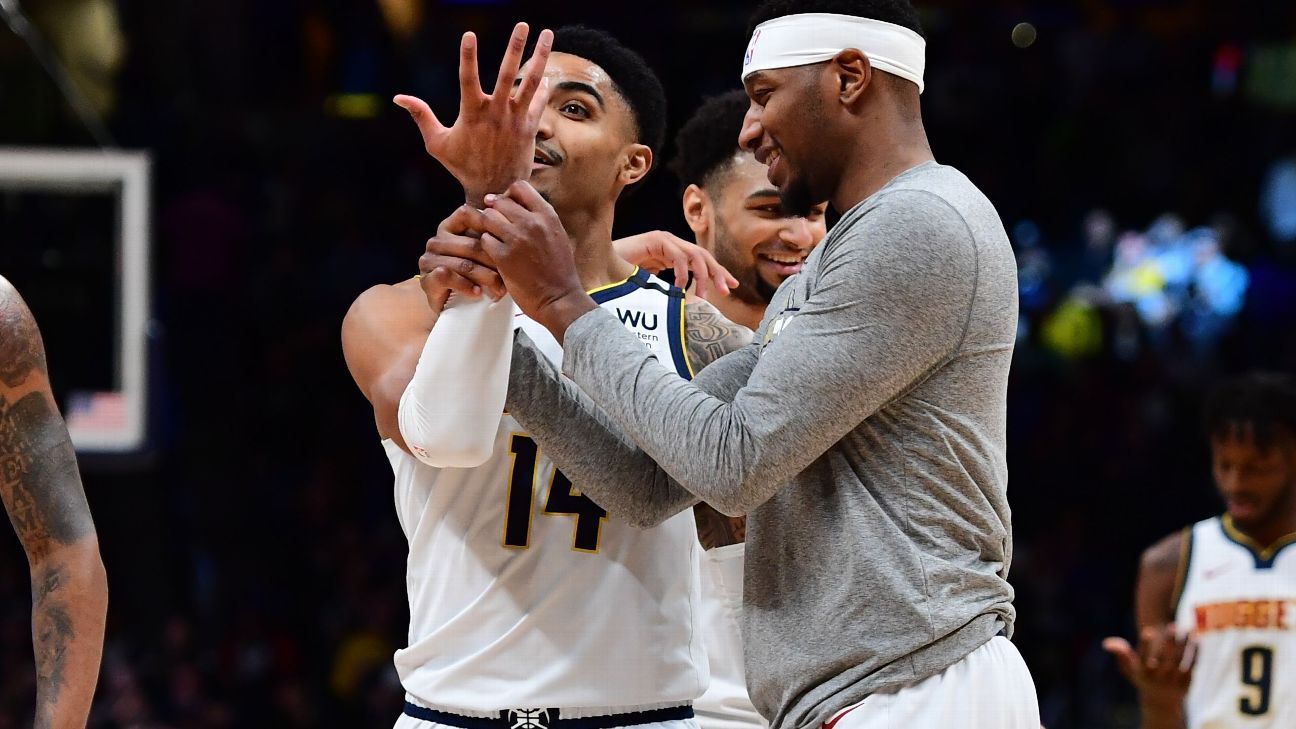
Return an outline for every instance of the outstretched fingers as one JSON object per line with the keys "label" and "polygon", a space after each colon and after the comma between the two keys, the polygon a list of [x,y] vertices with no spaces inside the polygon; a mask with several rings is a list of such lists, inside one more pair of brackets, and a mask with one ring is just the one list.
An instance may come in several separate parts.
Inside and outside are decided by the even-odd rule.
{"label": "outstretched fingers", "polygon": [[477,52],[477,40],[474,32],[466,32],[461,39],[459,76],[461,97],[461,104],[467,105],[470,100],[480,99],[483,94],[480,81]]}
{"label": "outstretched fingers", "polygon": [[[541,87],[553,41],[553,34],[551,30],[545,28],[539,35],[531,61],[531,65],[516,91],[513,93],[512,100],[515,105],[528,108],[529,112],[535,107],[534,98]],[[509,79],[510,86],[513,79]]]}
{"label": "outstretched fingers", "polygon": [[538,127],[540,119],[548,103],[550,96],[550,84],[548,78],[543,78],[540,82],[538,90],[531,99],[526,115],[526,123],[528,127]]}
{"label": "outstretched fingers", "polygon": [[513,83],[516,78],[521,65],[529,32],[529,25],[524,22],[518,22],[513,30],[504,56],[501,62],[499,73],[492,96],[496,104],[501,104],[507,101],[512,93]]}
{"label": "outstretched fingers", "polygon": [[425,146],[429,151],[437,146],[438,141],[449,131],[444,127],[426,102],[417,97],[406,95],[398,95],[393,98],[394,103],[407,111],[417,126],[423,139]]}
{"label": "outstretched fingers", "polygon": [[1131,682],[1137,682],[1141,671],[1141,662],[1137,653],[1128,641],[1119,637],[1108,637],[1102,643],[1103,649],[1115,657],[1121,672]]}

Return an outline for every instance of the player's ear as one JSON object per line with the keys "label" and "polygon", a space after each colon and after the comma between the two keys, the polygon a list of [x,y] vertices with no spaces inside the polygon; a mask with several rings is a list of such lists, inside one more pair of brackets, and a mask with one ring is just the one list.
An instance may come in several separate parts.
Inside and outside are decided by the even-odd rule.
{"label": "player's ear", "polygon": [[636,143],[627,146],[620,176],[620,182],[627,187],[643,179],[650,172],[654,160],[652,151],[648,146]]}
{"label": "player's ear", "polygon": [[695,184],[690,184],[684,192],[682,201],[684,216],[688,225],[700,242],[709,233],[712,203],[707,192]]}
{"label": "player's ear", "polygon": [[856,49],[844,49],[828,64],[827,72],[834,80],[836,87],[836,95],[842,104],[849,107],[854,105],[858,102],[873,80],[873,70],[867,55]]}

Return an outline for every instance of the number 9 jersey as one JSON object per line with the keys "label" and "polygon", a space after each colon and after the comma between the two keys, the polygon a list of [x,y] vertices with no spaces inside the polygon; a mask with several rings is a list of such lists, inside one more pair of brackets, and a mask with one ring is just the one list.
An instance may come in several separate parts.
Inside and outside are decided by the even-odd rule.
{"label": "number 9 jersey", "polygon": [[1238,530],[1227,515],[1201,521],[1189,528],[1188,544],[1182,565],[1182,586],[1175,619],[1180,633],[1193,632],[1199,646],[1185,707],[1188,729],[1289,729],[1296,726],[1296,546],[1296,538],[1288,537],[1264,550]]}
{"label": "number 9 jersey", "polygon": [[[383,443],[394,471],[396,509],[409,545],[407,580],[410,615],[409,646],[395,653],[395,665],[410,699],[418,704],[458,712],[492,712],[513,707],[608,708],[613,713],[687,703],[702,694],[708,682],[706,659],[697,622],[699,607],[699,545],[689,509],[648,530],[613,521],[558,470],[512,417],[505,413],[501,418],[491,459],[471,469],[439,469],[424,465],[387,440]],[[598,303],[619,317],[668,367],[690,376],[684,341],[684,293],[639,270],[627,280],[590,293]],[[554,363],[562,357],[560,347],[547,331],[519,313],[519,326]]]}

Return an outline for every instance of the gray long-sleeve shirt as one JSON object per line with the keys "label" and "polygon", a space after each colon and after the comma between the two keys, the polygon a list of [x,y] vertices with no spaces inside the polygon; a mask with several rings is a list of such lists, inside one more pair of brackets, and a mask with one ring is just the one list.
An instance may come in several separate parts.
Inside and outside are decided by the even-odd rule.
{"label": "gray long-sleeve shirt", "polygon": [[1013,624],[1012,589],[1005,579],[1012,554],[1005,451],[1006,387],[1017,323],[1016,269],[1009,242],[992,204],[963,174],[930,162],[903,173],[845,215],[798,275],[780,287],[751,346],[716,361],[688,383],[659,363],[606,311],[590,311],[566,331],[563,369],[580,388],[578,392],[520,338],[512,366],[509,408],[580,489],[613,514],[651,523],[701,498],[724,512],[749,515],[743,622],[748,682],[754,703],[777,729],[804,729],[872,693],[937,674]]}

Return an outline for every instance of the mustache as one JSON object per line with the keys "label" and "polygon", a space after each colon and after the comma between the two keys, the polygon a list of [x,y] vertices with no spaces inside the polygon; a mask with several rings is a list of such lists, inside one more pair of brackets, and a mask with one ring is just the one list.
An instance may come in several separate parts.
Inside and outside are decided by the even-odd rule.
{"label": "mustache", "polygon": [[537,142],[535,147],[556,165],[561,163],[563,160],[563,155],[556,150],[546,145]]}

